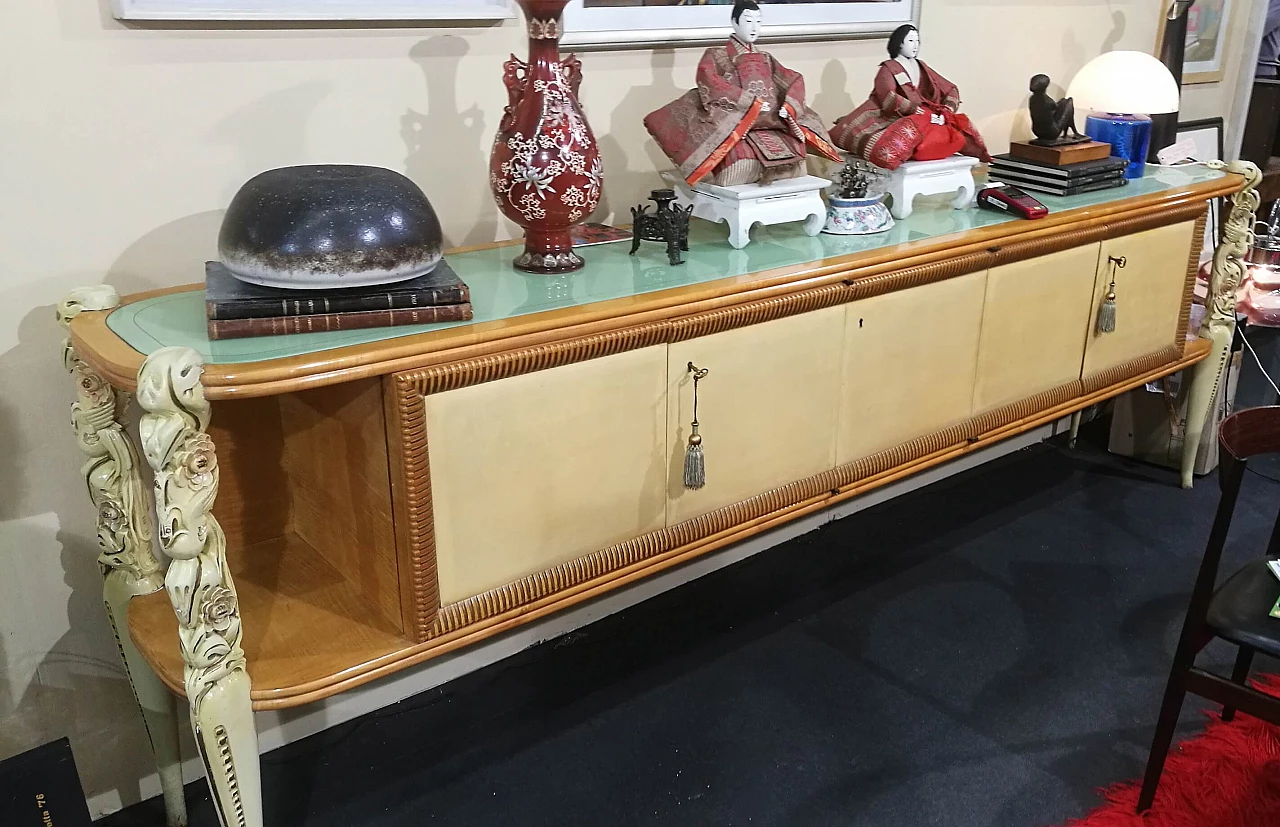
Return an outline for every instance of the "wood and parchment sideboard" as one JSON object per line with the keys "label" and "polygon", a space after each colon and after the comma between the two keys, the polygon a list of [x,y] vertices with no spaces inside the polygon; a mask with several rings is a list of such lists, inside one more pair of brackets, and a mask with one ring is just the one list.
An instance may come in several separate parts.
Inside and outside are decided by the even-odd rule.
{"label": "wood and parchment sideboard", "polygon": [[[1145,382],[1199,363],[1190,394],[1202,429],[1229,341],[1235,288],[1255,209],[1257,168],[1233,164],[1232,173],[1164,170],[1123,191],[1047,201],[1054,213],[1042,222],[1017,222],[989,213],[927,205],[884,237],[805,237],[798,229],[770,228],[745,250],[731,250],[720,229],[695,222],[688,265],[669,268],[658,246],[629,258],[624,244],[592,248],[583,272],[556,279],[516,274],[501,245],[451,253],[451,264],[471,286],[477,316],[473,323],[211,343],[203,337],[202,295],[197,285],[119,299],[108,286],[75,290],[59,309],[70,332],[65,357],[79,389],[73,417],[98,518],[108,611],[155,747],[171,824],[184,822],[174,696],[185,695],[219,813],[226,825],[262,825],[254,709],[280,709],[324,698],[486,638],[804,515],[1080,410]],[[1230,194],[1235,204],[1215,260],[1211,311],[1199,338],[1186,334],[1208,202]],[[698,491],[683,488],[683,454],[693,414],[690,362],[711,371],[698,390],[708,483]],[[1095,320],[1114,276],[1118,319],[1114,332],[1100,333]],[[130,392],[143,410],[136,440],[122,423]],[[163,576],[155,545],[171,560]]]}

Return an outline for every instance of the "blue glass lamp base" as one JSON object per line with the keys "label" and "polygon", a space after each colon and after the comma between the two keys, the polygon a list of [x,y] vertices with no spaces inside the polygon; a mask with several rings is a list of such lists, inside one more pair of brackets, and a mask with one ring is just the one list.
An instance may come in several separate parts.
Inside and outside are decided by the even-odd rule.
{"label": "blue glass lamp base", "polygon": [[1126,159],[1129,163],[1125,171],[1125,177],[1130,179],[1141,178],[1144,173],[1151,132],[1151,120],[1143,116],[1108,114],[1087,116],[1085,132],[1093,140],[1111,144],[1113,156]]}

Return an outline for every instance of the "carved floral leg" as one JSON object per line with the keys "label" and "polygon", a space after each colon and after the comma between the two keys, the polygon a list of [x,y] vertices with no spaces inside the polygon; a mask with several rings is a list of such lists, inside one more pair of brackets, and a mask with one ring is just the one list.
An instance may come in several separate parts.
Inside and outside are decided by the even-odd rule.
{"label": "carved floral leg", "polygon": [[250,698],[250,684],[241,643],[241,621],[236,591],[227,565],[225,535],[210,511],[218,490],[218,472],[214,446],[206,432],[211,412],[200,381],[204,367],[199,355],[191,349],[171,347],[155,351],[145,361],[139,373],[137,400],[145,412],[140,425],[143,452],[155,473],[155,495],[161,547],[171,560],[164,582],[178,620],[180,644],[185,665],[184,680],[195,735],[222,824],[228,827],[262,827],[258,745]]}
{"label": "carved floral leg", "polygon": [[[163,588],[163,576],[153,548],[153,527],[137,450],[120,421],[128,403],[128,395],[116,392],[95,370],[80,359],[68,339],[64,343],[64,364],[76,381],[78,400],[72,405],[72,424],[80,447],[87,457],[83,470],[91,500],[97,511],[97,540],[101,551],[98,559],[104,575],[104,604],[120,650],[129,682],[140,707],[158,767],[169,827],[185,827],[187,820],[181,769],[175,698],[142,657],[129,636],[127,620],[128,604],[133,597],[153,593]],[[106,285],[72,291],[58,307],[58,320],[65,328],[81,310],[107,310],[120,302],[114,289]]]}
{"label": "carved floral leg", "polygon": [[1224,238],[1215,252],[1210,278],[1207,312],[1199,332],[1200,337],[1210,339],[1212,347],[1209,356],[1192,369],[1187,400],[1187,424],[1181,461],[1181,484],[1184,489],[1193,485],[1193,471],[1200,442],[1226,368],[1236,323],[1237,290],[1244,273],[1243,261],[1253,241],[1254,215],[1261,201],[1255,187],[1262,181],[1259,167],[1247,161],[1234,161],[1229,164],[1209,162],[1210,167],[1244,175],[1245,186],[1231,197],[1232,206],[1224,228]]}

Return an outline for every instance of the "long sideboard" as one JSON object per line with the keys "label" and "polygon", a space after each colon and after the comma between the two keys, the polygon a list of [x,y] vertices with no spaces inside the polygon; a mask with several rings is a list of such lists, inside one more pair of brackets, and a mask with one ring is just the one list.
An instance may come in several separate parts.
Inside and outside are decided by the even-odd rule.
{"label": "long sideboard", "polygon": [[[510,270],[512,248],[498,245],[450,253],[450,261],[472,288],[475,321],[414,328],[210,342],[204,336],[200,285],[120,298],[107,286],[78,289],[59,308],[69,332],[64,359],[78,386],[73,420],[97,517],[106,606],[156,751],[171,825],[184,822],[175,697],[184,695],[223,823],[259,827],[263,819],[253,709],[279,709],[325,698],[515,627],[757,533],[1070,414],[1161,376],[1192,366],[1192,426],[1202,428],[1227,353],[1236,285],[1256,203],[1257,168],[1236,163],[1229,173],[1166,170],[1120,192],[1049,201],[1053,214],[1033,223],[932,204],[881,238],[805,237],[798,229],[769,228],[745,250],[731,250],[721,228],[695,222],[688,265],[669,267],[657,246],[632,257],[617,243],[587,250],[588,270],[568,277],[530,277]],[[1207,322],[1187,335],[1208,204],[1229,195],[1233,204],[1215,260]],[[687,489],[683,463],[694,415],[691,365],[708,370],[697,391],[707,484]],[[131,393],[143,411],[136,438],[124,424]],[[1114,290],[1114,331],[1097,321]]]}

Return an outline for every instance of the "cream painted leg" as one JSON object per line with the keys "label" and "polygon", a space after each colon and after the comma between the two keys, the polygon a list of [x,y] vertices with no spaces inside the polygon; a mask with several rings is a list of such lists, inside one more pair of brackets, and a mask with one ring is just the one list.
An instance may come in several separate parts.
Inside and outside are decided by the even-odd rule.
{"label": "cream painted leg", "polygon": [[172,347],[155,351],[145,361],[139,373],[137,400],[145,412],[140,425],[143,452],[155,473],[155,496],[162,550],[172,559],[164,582],[179,623],[179,639],[185,665],[184,679],[193,727],[221,822],[226,827],[262,827],[258,747],[250,697],[250,682],[241,645],[242,631],[237,596],[227,564],[225,535],[210,511],[219,488],[215,447],[206,432],[211,412],[200,381],[204,363],[194,350]]}
{"label": "cream painted leg", "polygon": [[[88,458],[83,470],[91,500],[97,510],[97,539],[101,551],[98,560],[104,574],[104,603],[123,659],[127,677],[138,702],[157,763],[169,827],[184,827],[187,821],[181,770],[175,698],[139,653],[128,634],[127,613],[130,599],[163,589],[163,575],[153,547],[153,528],[136,446],[122,426],[121,417],[128,404],[128,396],[112,389],[101,376],[77,356],[68,338],[64,343],[64,365],[75,378],[78,398],[72,407],[72,422],[79,445]],[[81,310],[105,310],[116,306],[120,300],[112,287],[102,286],[75,290],[58,305],[59,322],[66,327]]]}
{"label": "cream painted leg", "polygon": [[163,684],[138,651],[128,634],[127,615],[129,601],[134,597],[163,588],[163,581],[157,577],[156,588],[140,589],[117,571],[107,576],[104,593],[107,611],[113,625],[134,693],[140,707],[155,756],[164,799],[168,827],[185,827],[187,821],[178,733],[177,700],[172,692]]}
{"label": "cream painted leg", "polygon": [[1079,430],[1082,422],[1083,410],[1078,410],[1071,414],[1070,423],[1069,440],[1068,445],[1073,450],[1076,446]]}
{"label": "cream painted leg", "polygon": [[1231,197],[1232,207],[1226,222],[1222,241],[1215,252],[1210,280],[1207,312],[1198,335],[1210,339],[1212,346],[1210,355],[1192,369],[1188,393],[1187,424],[1181,461],[1181,483],[1184,488],[1191,488],[1197,451],[1226,367],[1235,328],[1235,314],[1237,289],[1244,273],[1243,262],[1253,239],[1253,227],[1260,197],[1255,189],[1262,179],[1258,166],[1246,161],[1234,161],[1226,165],[1220,162],[1209,162],[1210,167],[1244,175],[1245,186]]}

